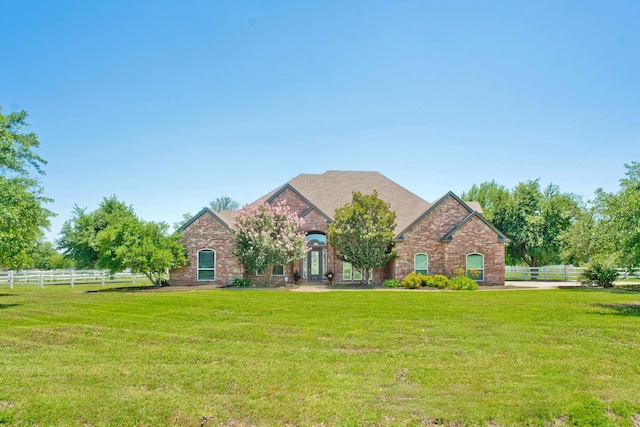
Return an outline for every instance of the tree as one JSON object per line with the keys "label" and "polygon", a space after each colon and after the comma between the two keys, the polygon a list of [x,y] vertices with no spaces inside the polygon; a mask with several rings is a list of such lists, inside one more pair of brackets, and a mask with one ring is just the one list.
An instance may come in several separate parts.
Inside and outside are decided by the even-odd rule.
{"label": "tree", "polygon": [[389,260],[396,256],[395,251],[392,247],[393,231],[396,225],[396,213],[390,210],[390,205],[378,197],[377,191],[370,195],[353,192],[351,202],[340,208],[336,209],[334,220],[329,226],[328,240],[335,248],[341,260],[349,263],[364,273],[366,283],[371,283],[371,274],[374,269],[385,266]]}
{"label": "tree", "polygon": [[166,271],[185,265],[187,261],[186,249],[178,241],[180,234],[168,235],[169,226],[165,223],[145,222],[134,216],[128,216],[121,221],[111,223],[97,234],[97,244],[98,258],[97,265],[101,268],[107,268],[112,272],[121,271],[128,268],[133,272],[143,272],[155,286],[166,284]]}
{"label": "tree", "polygon": [[473,186],[469,193],[463,193],[463,200],[479,197],[488,208],[484,215],[489,220],[511,240],[506,249],[507,262],[514,263],[524,262],[531,267],[561,262],[561,251],[562,245],[560,237],[572,224],[579,212],[579,198],[573,194],[561,193],[557,185],[551,184],[541,191],[539,179],[519,183],[513,190],[507,190],[493,182],[483,183],[478,187]]}
{"label": "tree", "polygon": [[27,115],[25,111],[3,114],[0,106],[0,267],[15,269],[28,267],[33,261],[30,255],[44,228],[48,228],[50,224],[49,220],[54,214],[43,206],[52,200],[44,197],[42,188],[37,180],[29,176],[30,167],[38,174],[43,174],[42,166],[47,162],[32,151],[40,145],[36,133],[23,133],[23,127],[28,126],[26,122]]}
{"label": "tree", "polygon": [[234,211],[240,208],[240,203],[225,195],[223,195],[214,200],[215,201],[210,202],[210,206],[213,211],[220,212],[224,210],[232,210]]}
{"label": "tree", "polygon": [[64,223],[56,246],[62,250],[65,255],[73,259],[79,268],[96,268],[100,256],[97,237],[100,232],[111,225],[125,222],[131,218],[136,218],[133,208],[118,200],[116,196],[103,199],[96,211],[88,212],[86,208],[79,208],[76,204],[71,218]]}
{"label": "tree", "polygon": [[52,243],[45,240],[41,235],[41,237],[30,251],[29,254],[33,262],[28,267],[43,270],[56,269],[73,268],[73,261],[70,259],[65,257],[57,251]]}
{"label": "tree", "polygon": [[235,217],[234,243],[235,242],[234,254],[247,269],[263,271],[264,282],[270,286],[274,266],[287,264],[295,260],[301,259],[306,253],[306,244],[305,235],[301,232],[302,220],[283,203],[271,205],[260,202],[255,206],[247,206],[239,210]]}
{"label": "tree", "polygon": [[39,144],[38,138],[35,133],[25,133],[22,131],[23,127],[28,126],[26,119],[29,114],[25,111],[15,112],[4,115],[0,106],[0,172],[5,175],[9,172],[22,176],[28,176],[28,166],[33,167],[39,175],[44,173],[41,167],[47,163],[43,158],[34,153],[33,149],[38,148]]}
{"label": "tree", "polygon": [[49,218],[54,214],[42,206],[51,200],[42,195],[42,189],[37,185],[36,181],[29,178],[19,177],[7,178],[0,175],[0,267],[12,269],[19,269],[29,267],[33,261],[30,255],[42,233],[42,228],[48,228],[50,224]]}
{"label": "tree", "polygon": [[600,189],[596,190],[596,197],[593,204],[594,214],[594,228],[599,250],[593,256],[599,261],[606,261],[610,264],[614,263],[622,267],[631,268],[640,266],[640,163],[634,162],[625,165],[626,171],[626,177],[620,180],[620,190],[616,193],[608,193]]}

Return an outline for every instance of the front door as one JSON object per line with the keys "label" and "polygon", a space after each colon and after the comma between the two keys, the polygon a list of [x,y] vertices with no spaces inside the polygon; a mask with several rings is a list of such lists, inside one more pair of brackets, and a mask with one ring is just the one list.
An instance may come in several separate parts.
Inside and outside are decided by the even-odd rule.
{"label": "front door", "polygon": [[309,282],[321,282],[324,274],[324,264],[323,249],[318,249],[314,248],[309,251],[307,255],[308,259],[309,277]]}

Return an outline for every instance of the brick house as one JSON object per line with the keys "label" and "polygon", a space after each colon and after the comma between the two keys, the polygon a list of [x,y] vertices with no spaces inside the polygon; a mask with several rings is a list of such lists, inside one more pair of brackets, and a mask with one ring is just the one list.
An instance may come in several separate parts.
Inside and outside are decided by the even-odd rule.
{"label": "brick house", "polygon": [[[413,271],[431,274],[454,275],[457,268],[465,271],[482,284],[504,284],[504,246],[509,239],[484,218],[477,202],[464,202],[451,191],[431,204],[377,172],[329,171],[322,174],[302,174],[259,199],[267,203],[283,201],[303,219],[309,250],[303,259],[274,268],[273,282],[278,283],[292,283],[295,270],[302,276],[300,284],[326,281],[325,272],[334,272],[334,281],[340,283],[360,282],[362,275],[353,266],[340,260],[332,246],[327,243],[328,226],[336,209],[351,201],[353,191],[371,194],[376,189],[380,198],[388,203],[397,216],[394,243],[398,256],[384,267],[374,271],[373,280],[378,283],[388,278],[401,279]],[[244,277],[253,281],[259,280],[259,272],[247,271],[232,254],[234,218],[234,211],[214,212],[206,207],[180,228],[183,233],[182,242],[188,250],[189,265],[169,272],[171,285],[228,284],[236,277]]]}

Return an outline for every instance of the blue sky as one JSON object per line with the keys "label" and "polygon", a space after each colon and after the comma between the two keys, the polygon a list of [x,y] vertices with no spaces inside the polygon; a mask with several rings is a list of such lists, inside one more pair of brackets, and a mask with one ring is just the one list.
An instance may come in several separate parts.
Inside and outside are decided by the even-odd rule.
{"label": "blue sky", "polygon": [[473,184],[493,180],[508,187],[531,178],[589,198],[598,187],[615,192],[625,164],[640,158],[640,3],[636,1],[322,1],[19,1],[1,0],[0,34],[3,58],[0,70],[0,104],[5,112],[25,109],[42,145],[37,152],[49,162],[42,180],[46,195],[56,200],[48,207],[58,214],[47,237],[53,240],[75,204],[94,210],[102,198],[113,194],[134,207],[140,218],[174,223],[186,212],[194,213],[222,194],[247,204],[299,174],[339,170],[377,170],[430,202],[450,190],[459,194]]}

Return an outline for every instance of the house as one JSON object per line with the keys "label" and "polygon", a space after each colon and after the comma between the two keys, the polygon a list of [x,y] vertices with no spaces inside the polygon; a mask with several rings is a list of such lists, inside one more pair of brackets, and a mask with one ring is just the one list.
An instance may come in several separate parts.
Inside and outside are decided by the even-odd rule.
{"label": "house", "polygon": [[[398,256],[384,267],[374,271],[373,280],[377,283],[389,278],[401,279],[411,272],[452,276],[458,271],[464,271],[482,284],[504,284],[504,246],[510,240],[483,217],[481,208],[477,202],[464,202],[451,191],[431,204],[377,172],[339,171],[328,171],[322,174],[301,174],[259,199],[267,203],[283,201],[304,220],[304,230],[310,250],[305,257],[288,265],[274,267],[274,283],[292,282],[294,271],[300,272],[300,283],[325,282],[325,272],[334,272],[334,281],[340,283],[358,282],[363,279],[361,273],[348,263],[341,261],[333,248],[327,241],[328,228],[336,209],[351,201],[353,190],[368,194],[376,190],[380,198],[388,203],[397,216],[394,243]],[[188,250],[189,265],[169,272],[171,285],[196,285],[209,283],[228,284],[237,276],[256,280],[260,272],[246,271],[233,254],[234,211],[214,212],[206,207],[180,228],[183,233],[182,242]]]}

